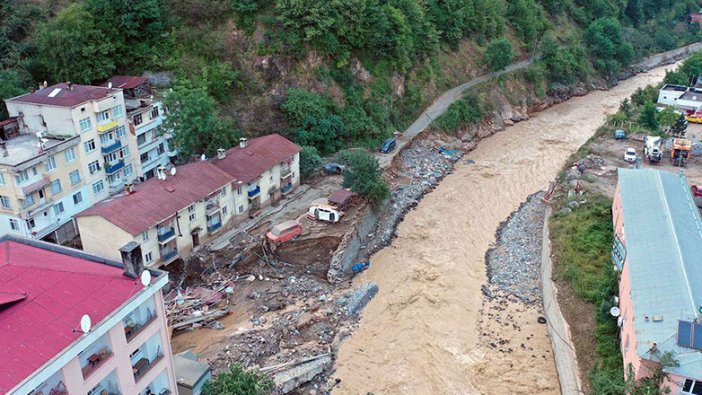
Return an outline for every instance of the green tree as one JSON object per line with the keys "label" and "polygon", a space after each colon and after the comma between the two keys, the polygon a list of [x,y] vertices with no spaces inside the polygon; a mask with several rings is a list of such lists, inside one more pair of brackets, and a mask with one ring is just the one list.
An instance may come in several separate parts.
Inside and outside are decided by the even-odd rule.
{"label": "green tree", "polygon": [[193,76],[193,83],[198,86],[204,86],[209,94],[219,102],[224,102],[229,99],[233,88],[242,86],[239,80],[239,72],[233,69],[231,63],[212,60],[202,67],[201,72]]}
{"label": "green tree", "polygon": [[679,137],[684,137],[688,126],[688,122],[683,114],[679,114],[679,115],[675,121],[670,127],[669,132],[672,136]]}
{"label": "green tree", "polygon": [[489,65],[493,71],[497,71],[505,69],[511,62],[514,56],[514,52],[511,43],[505,37],[493,40],[489,44],[484,55],[484,62]]}
{"label": "green tree", "polygon": [[[11,70],[0,70],[0,100],[4,100],[26,93],[25,84],[17,71]],[[4,102],[0,106],[0,121],[8,117],[7,109]]]}
{"label": "green tree", "polygon": [[214,156],[219,148],[228,148],[234,145],[238,139],[239,133],[233,129],[233,125],[219,117],[216,111],[216,102],[203,88],[193,87],[190,81],[186,81],[164,95],[164,103],[169,110],[165,118],[164,125],[167,130],[171,130],[173,134],[172,143],[179,150],[179,154],[187,160],[196,155],[204,154],[209,157]]}
{"label": "green tree", "polygon": [[678,114],[672,106],[669,106],[658,112],[657,111],[656,117],[658,124],[665,129],[666,128],[672,126],[677,120],[680,114]]}
{"label": "green tree", "polygon": [[95,19],[81,3],[75,3],[63,9],[54,19],[41,24],[38,28],[36,40],[37,52],[37,60],[49,79],[55,81],[71,81],[77,83],[86,83],[111,77],[116,68],[115,62],[117,53],[115,44],[98,26]]}
{"label": "green tree", "polygon": [[641,125],[651,130],[658,130],[659,124],[657,118],[657,113],[655,104],[649,102],[644,105],[638,120]]}
{"label": "green tree", "polygon": [[544,14],[543,8],[533,0],[514,0],[510,2],[509,13],[513,25],[523,43],[529,51],[533,50],[538,38],[545,30],[547,26],[547,21]]}
{"label": "green tree", "polygon": [[326,155],[336,152],[344,143],[346,135],[346,127],[341,117],[336,114],[338,110],[336,106],[330,98],[300,89],[291,89],[288,93],[288,97],[281,107],[292,129],[293,140],[302,146],[315,146],[321,154]]}
{"label": "green tree", "polygon": [[346,162],[348,166],[343,173],[343,187],[348,188],[357,193],[361,196],[366,197],[373,206],[377,207],[390,196],[388,184],[381,178],[381,170],[378,161],[376,157],[364,151],[350,151],[353,153],[347,157]]}
{"label": "green tree", "polygon": [[235,364],[226,371],[219,372],[215,379],[206,383],[203,389],[203,395],[267,395],[274,387],[272,380],[263,374],[250,371],[246,371],[239,366]]}
{"label": "green tree", "polygon": [[628,98],[625,98],[620,105],[619,111],[623,112],[626,116],[630,116],[632,108],[631,109],[631,104]]}
{"label": "green tree", "polygon": [[585,39],[591,54],[594,59],[595,67],[601,72],[606,75],[611,75],[617,72],[623,67],[629,64],[633,58],[634,54],[633,46],[624,39],[619,21],[613,18],[602,18],[594,21],[589,25],[585,33]]}
{"label": "green tree", "polygon": [[323,161],[316,148],[311,146],[303,146],[300,152],[300,174],[302,179],[307,180],[311,178],[318,173],[322,166]]}

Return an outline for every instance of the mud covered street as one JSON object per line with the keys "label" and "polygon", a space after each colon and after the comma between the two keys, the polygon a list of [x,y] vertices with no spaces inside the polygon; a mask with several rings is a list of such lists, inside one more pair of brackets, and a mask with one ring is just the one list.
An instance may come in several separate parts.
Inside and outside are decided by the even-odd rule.
{"label": "mud covered street", "polygon": [[[475,162],[460,161],[452,174],[448,176],[405,217],[392,244],[375,254],[371,269],[355,281],[373,281],[379,285],[379,295],[369,303],[354,334],[341,345],[334,377],[342,379],[334,394],[471,394],[475,393],[556,394],[560,392],[556,374],[546,327],[536,321],[541,314],[539,307],[525,304],[516,297],[504,296],[497,301],[485,304],[482,288],[487,282],[485,256],[494,243],[496,229],[530,195],[546,187],[563,167],[568,157],[590,138],[605,119],[606,114],[615,112],[620,102],[638,88],[661,81],[667,67],[661,67],[622,82],[610,91],[597,91],[555,106],[481,142],[476,149],[464,157]],[[486,341],[488,331],[513,343],[512,352],[499,352]]]}

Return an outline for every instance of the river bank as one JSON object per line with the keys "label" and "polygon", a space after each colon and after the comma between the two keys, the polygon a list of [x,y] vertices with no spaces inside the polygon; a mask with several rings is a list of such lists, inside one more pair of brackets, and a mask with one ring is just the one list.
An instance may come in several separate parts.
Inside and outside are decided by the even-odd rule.
{"label": "river bank", "polygon": [[[664,76],[665,66],[623,81],[609,91],[597,91],[557,105],[484,140],[464,158],[476,162],[469,165],[463,161],[407,215],[398,228],[398,236],[393,243],[373,256],[374,265],[362,278],[378,283],[380,294],[366,307],[357,332],[340,347],[336,376],[341,378],[338,393],[492,393],[502,391],[514,393],[543,393],[545,388],[558,388],[553,360],[538,364],[502,353],[497,353],[482,344],[478,323],[481,316],[482,286],[487,282],[484,257],[493,242],[495,230],[529,195],[543,188],[560,170],[568,157],[592,136],[607,114],[616,110],[620,101],[638,88],[657,82]],[[523,309],[513,320],[533,325],[534,336],[548,340],[545,328],[536,322],[539,312]]]}

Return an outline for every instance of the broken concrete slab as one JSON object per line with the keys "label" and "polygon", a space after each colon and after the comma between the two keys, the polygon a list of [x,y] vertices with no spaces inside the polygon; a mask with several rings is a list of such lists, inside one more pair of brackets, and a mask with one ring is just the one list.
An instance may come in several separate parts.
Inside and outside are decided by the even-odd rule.
{"label": "broken concrete slab", "polygon": [[290,369],[278,372],[272,375],[277,391],[281,394],[287,394],[313,379],[327,369],[331,368],[332,364],[332,358],[330,355],[326,355],[311,361],[300,364],[295,366]]}
{"label": "broken concrete slab", "polygon": [[378,292],[378,287],[375,283],[371,282],[359,286],[342,297],[336,300],[337,305],[346,306],[346,315],[348,316],[358,314]]}

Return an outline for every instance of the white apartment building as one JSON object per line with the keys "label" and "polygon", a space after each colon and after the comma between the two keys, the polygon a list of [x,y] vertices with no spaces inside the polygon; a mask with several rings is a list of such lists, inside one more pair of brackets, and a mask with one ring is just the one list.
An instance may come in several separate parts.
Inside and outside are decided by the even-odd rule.
{"label": "white apartment building", "polygon": [[130,131],[136,136],[138,150],[137,173],[144,180],[156,177],[156,169],[160,166],[168,166],[172,157],[177,153],[169,149],[168,139],[171,136],[162,129],[164,114],[164,109],[161,103],[154,98],[154,92],[145,77],[125,76],[114,76],[105,84],[109,87],[122,89],[124,97]]}

